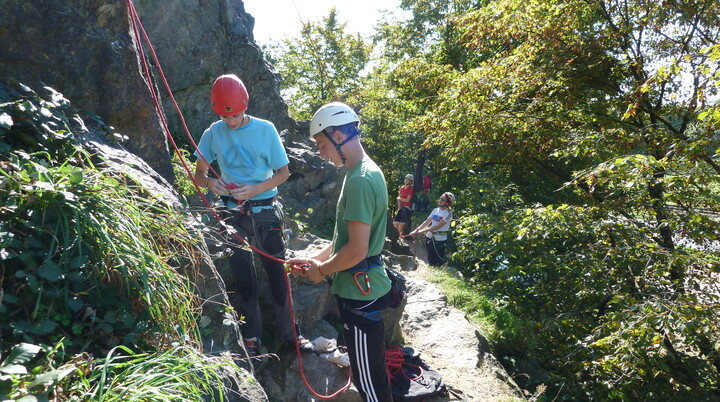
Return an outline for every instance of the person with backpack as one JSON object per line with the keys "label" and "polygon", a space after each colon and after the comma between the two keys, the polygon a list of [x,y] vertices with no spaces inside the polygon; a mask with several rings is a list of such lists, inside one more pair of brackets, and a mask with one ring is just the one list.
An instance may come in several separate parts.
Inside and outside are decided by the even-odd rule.
{"label": "person with backpack", "polygon": [[[202,187],[206,187],[222,199],[229,217],[226,221],[238,234],[266,253],[283,260],[286,249],[282,206],[276,198],[278,186],[289,178],[288,159],[279,135],[273,123],[245,114],[250,99],[245,84],[234,74],[219,76],[212,85],[210,97],[212,110],[221,118],[205,130],[198,144],[197,159],[194,180]],[[252,358],[258,354],[261,346],[262,328],[261,314],[258,299],[258,280],[252,252],[244,248],[238,239],[228,236],[228,244],[233,253],[229,258],[232,271],[232,280],[228,281],[231,303],[245,316],[242,330],[246,351]],[[290,313],[287,284],[283,263],[261,256],[260,260],[267,274],[274,302],[278,339],[294,348],[296,340]],[[208,175],[212,161],[217,161],[222,179]],[[302,351],[312,351],[312,344],[300,335],[297,339]]]}
{"label": "person with backpack", "polygon": [[438,201],[438,206],[431,213],[425,221],[408,235],[413,236],[424,233],[426,237],[425,241],[428,258],[428,263],[433,266],[439,266],[445,263],[445,244],[450,227],[450,223],[452,220],[452,206],[455,201],[455,196],[450,192],[445,192],[440,197]]}
{"label": "person with backpack", "polygon": [[405,233],[405,227],[409,227],[411,224],[411,219],[413,214],[412,207],[412,199],[414,195],[414,190],[413,186],[414,178],[413,174],[407,174],[403,185],[399,189],[399,194],[396,199],[398,209],[396,214],[393,219],[393,224],[397,231],[400,238],[402,238]]}
{"label": "person with backpack", "polygon": [[310,123],[310,139],[316,143],[321,157],[328,159],[337,167],[347,166],[347,170],[337,204],[335,225],[332,242],[322,250],[308,258],[293,258],[289,262],[292,267],[305,267],[300,273],[318,285],[328,277],[331,282],[331,292],[336,296],[352,370],[353,382],[363,400],[392,402],[392,392],[385,365],[385,333],[382,313],[391,303],[391,283],[380,255],[383,249],[386,233],[388,194],[383,172],[365,152],[359,138],[359,118],[347,104],[334,102],[325,105],[316,111]]}

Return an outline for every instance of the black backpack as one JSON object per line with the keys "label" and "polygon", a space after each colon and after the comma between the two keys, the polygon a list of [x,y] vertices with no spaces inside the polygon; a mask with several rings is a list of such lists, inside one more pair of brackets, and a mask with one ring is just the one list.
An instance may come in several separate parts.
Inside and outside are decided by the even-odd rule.
{"label": "black backpack", "polygon": [[386,350],[386,366],[392,389],[393,401],[397,402],[402,401],[422,401],[426,398],[432,396],[447,396],[448,392],[446,386],[443,382],[439,373],[428,366],[420,357],[420,353],[415,348],[394,346]]}
{"label": "black backpack", "polygon": [[386,267],[387,274],[391,281],[391,291],[390,289],[391,296],[390,307],[395,308],[399,307],[405,297],[406,293],[406,278],[401,274],[395,270],[390,268]]}

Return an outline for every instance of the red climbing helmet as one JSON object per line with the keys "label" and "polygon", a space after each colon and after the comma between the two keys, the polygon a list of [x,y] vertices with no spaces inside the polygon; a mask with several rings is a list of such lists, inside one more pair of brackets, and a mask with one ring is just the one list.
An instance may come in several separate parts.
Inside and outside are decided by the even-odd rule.
{"label": "red climbing helmet", "polygon": [[248,93],[242,81],[234,74],[223,75],[217,78],[214,83],[211,90],[211,106],[213,111],[220,116],[235,116],[244,113],[248,106],[249,98]]}

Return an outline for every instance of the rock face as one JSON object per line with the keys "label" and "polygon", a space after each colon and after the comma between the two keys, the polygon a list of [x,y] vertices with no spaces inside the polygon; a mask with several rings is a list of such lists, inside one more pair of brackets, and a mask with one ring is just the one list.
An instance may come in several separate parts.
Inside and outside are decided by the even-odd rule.
{"label": "rock face", "polygon": [[[149,92],[149,86],[158,89],[173,133],[180,138],[185,135],[176,112],[161,82],[148,84],[141,74],[137,52],[138,40],[131,33],[126,0],[91,0],[81,1],[48,0],[4,0],[0,6],[0,76],[13,78],[32,87],[50,86],[62,93],[78,107],[92,111],[121,133],[130,137],[125,146],[145,160],[166,179],[172,181],[167,142]],[[240,76],[247,86],[251,100],[248,113],[274,122],[279,130],[298,131],[297,124],[287,116],[287,107],[279,95],[278,87],[279,77],[265,61],[252,36],[254,18],[246,13],[242,1],[210,1],[178,0],[170,2],[160,2],[153,0],[134,0],[135,7],[154,47],[170,87],[182,111],[191,134],[197,139],[208,125],[216,119],[209,107],[209,89],[215,78],[223,73],[234,73]]]}
{"label": "rock face", "polygon": [[[132,32],[126,0],[89,0],[68,2],[64,0],[3,0],[0,6],[0,77],[11,77],[31,87],[51,86],[72,100],[75,107],[94,112],[118,132],[128,137],[123,146],[143,159],[166,180],[173,181],[168,142],[150,95],[150,87],[158,93],[171,131],[181,144],[189,142],[179,117],[159,77],[157,66],[151,63],[155,78],[153,83],[147,83],[141,74],[137,39]],[[319,169],[323,164],[320,158],[307,152],[311,147],[305,136],[306,130],[287,115],[287,106],[279,95],[279,76],[265,60],[252,35],[254,18],[245,11],[241,0],[176,0],[169,2],[150,0],[134,0],[133,4],[152,43],[169,86],[178,104],[191,135],[197,141],[204,130],[217,118],[209,108],[209,92],[214,79],[221,74],[235,73],[245,82],[250,96],[248,114],[272,121],[281,133],[291,160],[291,178],[280,190],[289,211],[299,211],[316,221],[325,221],[333,214],[339,174],[335,168]],[[142,39],[143,49],[147,55],[150,50]]]}
{"label": "rock face", "polygon": [[0,6],[0,35],[3,45],[0,49],[0,76],[13,78],[33,88],[52,87],[72,99],[75,106],[95,113],[112,126],[130,138],[126,146],[143,159],[150,161],[153,168],[167,179],[172,179],[166,142],[150,98],[147,85],[138,72],[137,59],[129,32],[127,15],[124,2],[44,0],[40,1],[6,0]]}
{"label": "rock face", "polygon": [[[198,139],[209,123],[218,119],[209,108],[209,92],[214,79],[221,74],[230,73],[237,74],[247,86],[250,98],[248,114],[272,121],[279,130],[298,131],[297,124],[287,115],[287,106],[279,95],[279,76],[265,60],[253,37],[254,18],[246,12],[242,0],[213,0],[209,1],[177,0],[166,2],[151,0],[135,0],[136,9],[156,50],[159,60],[192,134]],[[172,127],[179,127],[179,123],[170,103],[166,101],[165,106]]]}

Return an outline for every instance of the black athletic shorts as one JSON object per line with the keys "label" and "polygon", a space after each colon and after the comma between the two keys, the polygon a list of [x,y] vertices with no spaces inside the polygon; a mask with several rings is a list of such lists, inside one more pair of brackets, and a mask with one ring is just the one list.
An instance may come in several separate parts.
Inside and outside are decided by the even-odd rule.
{"label": "black athletic shorts", "polygon": [[413,213],[410,207],[404,206],[400,208],[393,219],[393,220],[397,222],[401,222],[407,224],[411,224],[411,218]]}

